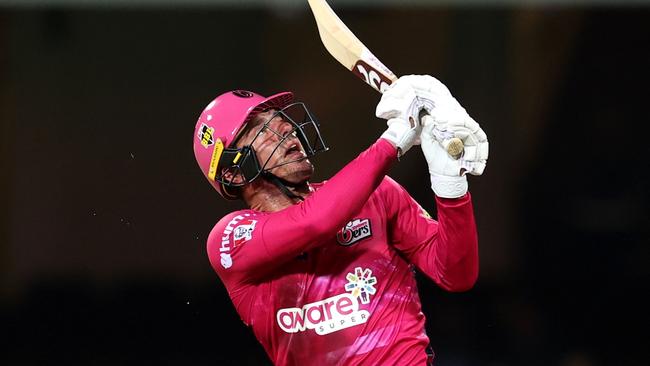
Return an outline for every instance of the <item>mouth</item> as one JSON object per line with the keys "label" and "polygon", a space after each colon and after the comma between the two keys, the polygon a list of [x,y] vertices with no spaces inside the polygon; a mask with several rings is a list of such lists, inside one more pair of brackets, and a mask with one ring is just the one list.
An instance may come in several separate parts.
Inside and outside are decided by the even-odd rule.
{"label": "mouth", "polygon": [[306,157],[306,155],[297,142],[293,142],[289,146],[285,151],[285,157],[298,159]]}

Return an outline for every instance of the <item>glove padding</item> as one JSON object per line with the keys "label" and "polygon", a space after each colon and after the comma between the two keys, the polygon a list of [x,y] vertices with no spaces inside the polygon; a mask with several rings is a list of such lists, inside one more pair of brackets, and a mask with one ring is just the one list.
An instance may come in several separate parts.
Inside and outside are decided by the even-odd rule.
{"label": "glove padding", "polygon": [[[483,164],[473,164],[473,169],[469,173],[475,175],[481,175],[485,166],[488,156],[489,147],[486,134],[452,95],[447,87],[434,77],[427,75],[407,75],[399,78],[387,92],[391,90],[391,95],[386,104],[377,106],[377,114],[381,112],[385,115],[391,115],[398,114],[397,109],[402,108],[402,114],[409,113],[418,113],[420,109],[424,108],[432,118],[434,125],[430,132],[441,145],[446,149],[451,139],[456,137],[462,140],[464,144],[464,151],[462,155],[465,160],[473,162],[483,161]],[[410,105],[406,108],[408,98],[413,98]]]}
{"label": "glove padding", "polygon": [[[427,162],[431,179],[431,188],[437,196],[445,198],[457,198],[466,194],[468,187],[466,173],[478,175],[482,174],[487,160],[482,159],[474,160],[469,159],[463,154],[460,159],[453,159],[445,150],[442,143],[437,140],[434,134],[435,123],[430,115],[423,118],[423,126],[421,134],[421,146]],[[476,136],[468,136],[467,141],[476,139]]]}
{"label": "glove padding", "polygon": [[392,84],[383,93],[380,101],[376,107],[376,117],[388,120],[392,118],[400,118],[407,121],[411,118],[417,120],[418,114],[423,105],[416,95],[416,91],[408,81],[405,82],[400,78]]}
{"label": "glove padding", "polygon": [[413,120],[409,121],[399,118],[392,118],[387,121],[388,128],[380,137],[390,141],[395,145],[398,150],[398,156],[401,156],[407,152],[416,142],[419,144],[419,137],[422,129],[421,125]]}

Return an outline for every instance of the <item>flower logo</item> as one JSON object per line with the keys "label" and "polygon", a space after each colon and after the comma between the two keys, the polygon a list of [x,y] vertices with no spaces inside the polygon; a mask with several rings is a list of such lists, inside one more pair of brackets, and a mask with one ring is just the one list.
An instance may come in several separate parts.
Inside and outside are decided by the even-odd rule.
{"label": "flower logo", "polygon": [[376,277],[372,276],[372,271],[369,269],[362,270],[360,267],[356,267],[354,273],[348,273],[346,278],[349,282],[345,286],[345,290],[351,292],[351,295],[356,298],[360,297],[362,304],[368,304],[370,295],[373,295],[377,292],[374,286],[377,282]]}

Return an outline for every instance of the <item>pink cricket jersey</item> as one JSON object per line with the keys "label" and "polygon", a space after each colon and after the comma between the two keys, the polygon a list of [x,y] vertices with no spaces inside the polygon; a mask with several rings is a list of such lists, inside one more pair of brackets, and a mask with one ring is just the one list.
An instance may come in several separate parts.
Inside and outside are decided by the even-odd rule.
{"label": "pink cricket jersey", "polygon": [[271,213],[246,210],[231,213],[218,222],[208,238],[207,249],[211,264],[223,282],[240,317],[252,330],[275,365],[426,365],[429,340],[425,333],[425,318],[422,312],[412,264],[443,288],[450,291],[463,291],[472,287],[478,275],[478,256],[477,237],[470,195],[455,199],[437,199],[438,221],[431,219],[400,185],[385,175],[396,158],[396,150],[388,141],[380,139],[325,183],[312,185],[313,192],[305,201],[280,211]]}

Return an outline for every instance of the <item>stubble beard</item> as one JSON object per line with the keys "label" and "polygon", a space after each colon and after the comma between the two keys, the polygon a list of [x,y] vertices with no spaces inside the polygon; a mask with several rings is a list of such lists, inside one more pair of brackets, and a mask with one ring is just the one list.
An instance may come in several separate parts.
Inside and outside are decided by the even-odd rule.
{"label": "stubble beard", "polygon": [[280,178],[290,183],[294,184],[298,184],[302,183],[307,182],[314,172],[314,165],[307,159],[302,160],[294,162],[279,167],[277,172],[271,172]]}

